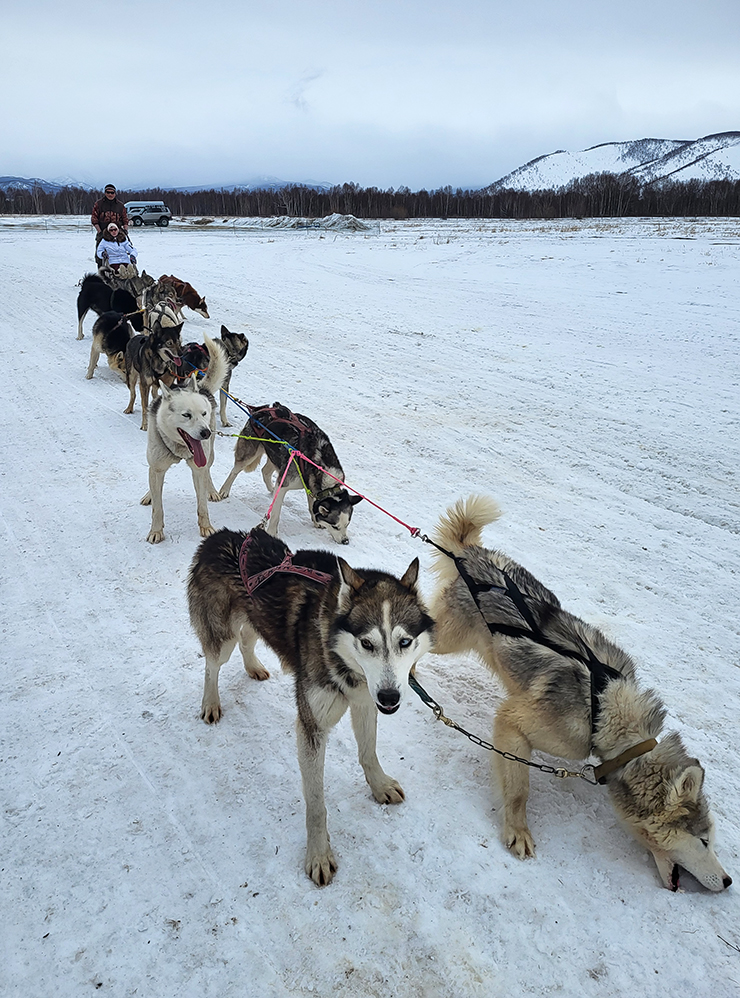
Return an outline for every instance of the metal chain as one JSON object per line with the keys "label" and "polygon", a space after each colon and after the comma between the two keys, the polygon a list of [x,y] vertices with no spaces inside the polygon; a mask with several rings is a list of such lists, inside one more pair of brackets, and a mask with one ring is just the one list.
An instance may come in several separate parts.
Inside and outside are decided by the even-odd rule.
{"label": "metal chain", "polygon": [[517,756],[512,753],[498,749],[492,744],[469,732],[456,722],[445,715],[442,707],[423,688],[411,673],[408,680],[411,687],[428,707],[433,711],[436,720],[441,720],[446,725],[453,728],[463,734],[473,743],[487,750],[492,751],[508,761],[513,761],[538,770],[561,779],[568,778],[580,778],[593,785],[597,785],[597,780],[586,774],[589,769],[593,775],[594,766],[590,764],[585,765],[580,771],[570,771],[566,769],[537,763]]}

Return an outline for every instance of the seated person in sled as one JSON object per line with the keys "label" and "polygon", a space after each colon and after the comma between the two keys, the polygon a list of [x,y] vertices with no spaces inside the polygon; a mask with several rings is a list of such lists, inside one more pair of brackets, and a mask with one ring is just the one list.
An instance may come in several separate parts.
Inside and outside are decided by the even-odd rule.
{"label": "seated person in sled", "polygon": [[111,222],[103,232],[103,236],[97,247],[97,255],[105,266],[110,266],[116,273],[122,265],[136,264],[137,255],[135,249],[124,232],[118,226],[115,222]]}

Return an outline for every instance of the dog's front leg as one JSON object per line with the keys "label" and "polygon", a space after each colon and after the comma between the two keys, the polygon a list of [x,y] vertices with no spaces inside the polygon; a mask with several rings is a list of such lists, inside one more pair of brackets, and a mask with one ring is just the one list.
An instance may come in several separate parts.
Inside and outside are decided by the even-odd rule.
{"label": "dog's front leg", "polygon": [[197,508],[197,518],[201,537],[207,537],[216,532],[210,521],[208,507],[209,483],[210,488],[214,488],[207,470],[198,468],[192,461],[188,461],[191,469],[196,496]]}
{"label": "dog's front leg", "polygon": [[145,382],[143,376],[139,379],[139,383],[142,411],[142,418],[141,429],[146,431],[148,427],[149,388],[149,384]]}
{"label": "dog's front leg", "polygon": [[97,347],[94,340],[91,346],[90,360],[86,374],[86,379],[92,379],[94,371],[97,365],[100,355],[100,351]]}
{"label": "dog's front leg", "polygon": [[279,525],[280,514],[284,499],[286,490],[285,486],[278,490],[275,494],[272,508],[266,530],[272,536],[277,536]]}
{"label": "dog's front leg", "polygon": [[305,871],[317,886],[326,886],[331,882],[337,869],[337,864],[330,845],[324,794],[324,772],[327,732],[316,732],[312,738],[308,736],[299,717],[297,725],[298,758],[301,771],[306,813],[307,843],[305,861]]}
{"label": "dog's front leg", "polygon": [[324,772],[326,744],[330,728],[337,723],[346,710],[347,702],[341,694],[333,695],[323,689],[314,689],[308,695],[298,687],[296,691],[298,703],[297,736],[298,759],[301,772],[306,811],[307,846],[305,860],[305,871],[317,886],[325,886],[330,883],[337,869],[337,864],[330,845],[324,794]]}
{"label": "dog's front leg", "polygon": [[399,803],[405,799],[405,794],[399,783],[384,772],[378,760],[376,752],[377,722],[378,711],[366,689],[358,692],[357,699],[351,700],[350,705],[352,725],[358,748],[358,758],[374,797],[380,804]]}
{"label": "dog's front leg", "polygon": [[[529,768],[522,763],[507,760],[496,754],[494,763],[500,784],[503,800],[503,836],[505,845],[521,860],[535,855],[535,844],[528,826],[526,808],[529,790]],[[494,725],[494,742],[498,748],[526,760],[531,758],[531,744],[516,722],[516,707],[506,700],[496,714]]]}
{"label": "dog's front leg", "polygon": [[[148,497],[152,507],[152,515],[151,528],[146,540],[153,544],[161,542],[164,538],[164,519],[162,495],[165,472],[149,467],[149,488]],[[146,496],[140,501],[145,504]]]}

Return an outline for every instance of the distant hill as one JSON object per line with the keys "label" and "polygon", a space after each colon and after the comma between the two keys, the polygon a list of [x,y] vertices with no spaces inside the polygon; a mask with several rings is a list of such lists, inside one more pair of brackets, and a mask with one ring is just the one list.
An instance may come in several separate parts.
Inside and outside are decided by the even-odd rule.
{"label": "distant hill", "polygon": [[605,143],[574,153],[563,150],[539,157],[518,168],[484,189],[485,193],[494,193],[504,188],[523,191],[550,190],[566,186],[570,182],[595,173],[630,174],[649,184],[665,180],[680,182],[694,179],[702,181],[721,180],[740,180],[740,131],[731,131],[708,136],[695,140],[678,140],[647,138],[626,142]]}
{"label": "distant hill", "polygon": [[[329,191],[333,185],[327,182],[303,181],[286,181],[273,177],[258,177],[241,183],[219,184],[204,184],[186,187],[174,187],[156,188],[166,191],[189,193],[212,190],[229,192],[263,190],[277,190],[292,186],[301,186],[320,191]],[[48,194],[54,194],[67,187],[74,187],[89,191],[97,189],[73,179],[47,181],[42,179],[7,176],[0,178],[0,189],[7,191],[10,188],[30,191],[39,188]]]}

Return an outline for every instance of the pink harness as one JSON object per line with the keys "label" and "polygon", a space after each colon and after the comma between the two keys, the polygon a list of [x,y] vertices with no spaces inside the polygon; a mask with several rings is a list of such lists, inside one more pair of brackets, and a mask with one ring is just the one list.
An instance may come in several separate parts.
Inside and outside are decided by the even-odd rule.
{"label": "pink harness", "polygon": [[292,552],[288,551],[281,563],[254,575],[249,576],[247,566],[248,548],[251,537],[249,533],[243,542],[239,555],[239,567],[242,580],[248,595],[252,596],[255,590],[275,573],[295,574],[305,577],[325,586],[334,579],[331,575],[306,567],[294,565],[292,561]]}

